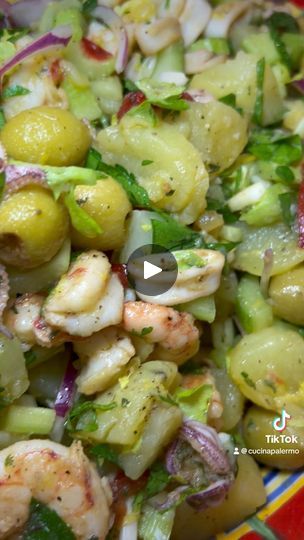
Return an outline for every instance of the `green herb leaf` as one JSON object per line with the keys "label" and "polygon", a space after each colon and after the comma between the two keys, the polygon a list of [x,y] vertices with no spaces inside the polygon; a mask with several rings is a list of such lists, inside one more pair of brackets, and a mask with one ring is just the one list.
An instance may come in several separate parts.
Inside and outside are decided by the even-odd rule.
{"label": "green herb leaf", "polygon": [[22,540],[62,540],[63,538],[66,540],[76,540],[76,537],[70,528],[55,511],[42,503],[34,499],[32,499],[30,507],[30,516],[22,536]]}
{"label": "green herb leaf", "polygon": [[82,13],[87,14],[89,14],[92,10],[96,8],[98,4],[97,0],[86,0],[83,4],[82,9]]}
{"label": "green herb leaf", "polygon": [[108,461],[117,465],[119,465],[119,456],[117,452],[107,444],[97,444],[90,449],[90,454],[96,458],[103,459],[104,459]]}
{"label": "green herb leaf", "polygon": [[70,192],[64,196],[64,202],[69,212],[72,224],[75,229],[85,236],[89,238],[93,238],[99,235],[103,232],[101,228],[97,222],[84,210],[80,207],[75,198],[74,191],[70,189]]}
{"label": "green herb leaf", "polygon": [[173,218],[165,214],[161,214],[164,220],[164,221],[152,220],[153,238],[153,243],[162,246],[167,249],[172,250],[180,250],[195,247],[202,247],[204,243],[203,237],[198,233],[179,223]]}
{"label": "green herb leaf", "polygon": [[252,154],[257,158],[264,161],[269,161],[281,165],[287,166],[299,161],[302,156],[302,142],[299,135],[288,135],[287,133],[280,130],[271,130],[263,129],[261,130],[254,130],[252,133],[248,144],[246,150]]}
{"label": "green herb leaf", "polygon": [[1,130],[4,126],[6,122],[5,119],[5,117],[4,112],[2,108],[0,108],[0,128]]}
{"label": "green herb leaf", "polygon": [[293,192],[288,192],[279,195],[279,200],[281,208],[283,220],[289,226],[290,226],[294,223],[296,216],[296,207],[297,197],[295,193]]}
{"label": "green herb leaf", "polygon": [[265,58],[261,58],[257,63],[256,68],[256,83],[257,89],[256,98],[253,115],[253,120],[257,125],[262,125],[263,121],[264,97],[264,85],[265,67],[266,63],[265,62]]}
{"label": "green herb leaf", "polygon": [[248,373],[246,372],[241,372],[241,374],[244,380],[249,387],[256,389],[256,386],[254,381],[250,378]]}
{"label": "green herb leaf", "polygon": [[37,358],[37,354],[33,350],[29,350],[24,353],[24,355],[26,363],[26,367],[28,367],[35,362]]}
{"label": "green herb leaf", "polygon": [[99,404],[92,401],[85,401],[75,405],[70,411],[67,421],[67,429],[72,432],[81,431],[92,432],[98,430],[97,413],[99,411],[107,411],[117,407],[117,403],[113,402],[106,404]]}
{"label": "green herb leaf", "polygon": [[148,160],[143,160],[141,164],[142,166],[146,166],[151,164],[154,163],[153,160],[150,160],[146,159]]}
{"label": "green herb leaf", "polygon": [[288,52],[285,44],[281,38],[279,33],[276,29],[272,24],[269,24],[269,29],[271,38],[278,53],[280,58],[281,62],[286,65],[288,69],[290,69],[292,64],[291,58]]}
{"label": "green herb leaf", "polygon": [[6,99],[18,96],[26,95],[30,93],[30,90],[22,86],[18,85],[14,85],[4,89],[2,92],[2,98],[5,99]]}
{"label": "green herb leaf", "polygon": [[146,79],[142,79],[142,80],[136,83],[138,89],[142,91],[145,95],[149,103],[153,105],[161,108],[170,110],[175,111],[180,111],[185,110],[189,108],[189,103],[182,97],[184,89],[184,87],[173,84],[157,82]]}
{"label": "green herb leaf", "polygon": [[148,481],[144,490],[144,494],[146,499],[150,498],[164,490],[169,483],[171,478],[165,467],[162,463],[157,462],[151,467],[149,476]]}
{"label": "green herb leaf", "polygon": [[264,540],[279,540],[279,539],[273,531],[269,528],[267,524],[262,521],[256,516],[255,516],[248,519],[247,520],[247,521],[253,530],[259,534]]}
{"label": "green herb leaf", "polygon": [[99,170],[112,177],[120,183],[126,192],[132,205],[136,207],[151,209],[151,202],[148,195],[146,189],[139,185],[133,173],[129,173],[123,166],[119,165],[112,166],[105,163],[101,161],[98,170]]}
{"label": "green herb leaf", "polygon": [[277,31],[281,33],[282,32],[299,33],[300,29],[299,25],[295,18],[289,14],[281,11],[277,11],[279,12],[275,12],[265,21],[267,25],[273,27]]}
{"label": "green herb leaf", "polygon": [[295,179],[295,176],[293,171],[290,167],[282,165],[277,167],[276,166],[275,172],[278,177],[283,181],[288,184],[292,183]]}
{"label": "green herb leaf", "polygon": [[91,147],[88,152],[86,159],[85,166],[86,168],[91,169],[97,171],[102,160],[101,154],[95,149]]}
{"label": "green herb leaf", "polygon": [[237,111],[238,113],[242,115],[243,114],[243,110],[239,107],[236,104],[236,95],[232,93],[231,93],[219,99],[219,101],[231,107]]}

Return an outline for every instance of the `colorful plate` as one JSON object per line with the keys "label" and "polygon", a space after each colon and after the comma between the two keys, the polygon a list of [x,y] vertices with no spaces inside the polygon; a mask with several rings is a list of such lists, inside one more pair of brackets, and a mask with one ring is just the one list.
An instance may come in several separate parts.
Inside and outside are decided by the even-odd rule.
{"label": "colorful plate", "polygon": [[[267,503],[257,512],[257,517],[268,524],[280,540],[304,540],[304,472],[286,473],[279,472],[267,469],[263,469],[262,473],[267,493]],[[252,529],[248,523],[244,523],[226,533],[217,535],[216,540],[261,540],[261,536],[252,531]]]}

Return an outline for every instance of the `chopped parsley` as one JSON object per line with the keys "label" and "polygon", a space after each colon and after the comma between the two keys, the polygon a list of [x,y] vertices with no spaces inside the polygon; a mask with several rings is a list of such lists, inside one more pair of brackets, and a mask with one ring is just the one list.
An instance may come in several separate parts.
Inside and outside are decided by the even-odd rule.
{"label": "chopped parsley", "polygon": [[67,422],[67,429],[72,432],[82,431],[91,432],[98,430],[97,412],[108,411],[118,406],[117,405],[116,402],[111,402],[107,404],[100,404],[93,401],[85,401],[75,405],[71,410],[68,417]]}
{"label": "chopped parsley", "polygon": [[257,88],[256,92],[256,98],[253,115],[253,119],[256,124],[262,125],[263,121],[264,97],[264,89],[263,91],[264,86],[265,68],[266,64],[265,62],[265,58],[261,58],[257,63],[256,68],[256,84]]}
{"label": "chopped parsley", "polygon": [[62,540],[63,538],[66,540],[76,540],[76,537],[71,529],[62,519],[57,513],[46,505],[35,499],[32,499],[30,507],[30,515],[22,536],[22,540]]}
{"label": "chopped parsley", "polygon": [[241,372],[241,374],[244,380],[249,387],[256,389],[256,385],[254,381],[252,380],[247,372]]}
{"label": "chopped parsley", "polygon": [[30,90],[22,86],[18,85],[14,85],[4,89],[2,92],[2,98],[4,99],[13,98],[13,97],[26,95],[30,93]]}
{"label": "chopped parsley", "polygon": [[117,465],[119,465],[119,457],[117,452],[111,447],[107,444],[103,444],[101,443],[94,446],[90,449],[90,454],[96,458],[106,460]]}

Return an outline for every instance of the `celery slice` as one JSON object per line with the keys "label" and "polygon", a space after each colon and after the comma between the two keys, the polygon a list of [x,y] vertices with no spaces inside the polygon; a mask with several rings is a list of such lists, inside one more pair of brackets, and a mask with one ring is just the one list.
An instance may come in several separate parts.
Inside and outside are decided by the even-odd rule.
{"label": "celery slice", "polygon": [[40,407],[30,407],[13,405],[2,411],[0,418],[0,430],[16,433],[27,434],[36,434],[45,435],[49,434],[53,426],[56,414],[54,410]]}
{"label": "celery slice", "polygon": [[252,332],[256,332],[264,328],[271,326],[273,322],[273,314],[270,306],[264,298],[261,292],[258,278],[247,275],[241,278],[237,293],[236,311],[242,325],[246,332],[250,333]]}

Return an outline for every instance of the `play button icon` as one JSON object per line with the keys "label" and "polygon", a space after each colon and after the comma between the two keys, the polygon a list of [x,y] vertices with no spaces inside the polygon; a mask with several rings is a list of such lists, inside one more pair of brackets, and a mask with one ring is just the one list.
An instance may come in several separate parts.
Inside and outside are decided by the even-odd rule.
{"label": "play button icon", "polygon": [[158,296],[168,291],[174,284],[177,277],[178,269],[176,260],[172,253],[160,245],[152,244],[147,244],[137,249],[131,254],[127,263],[128,279],[131,287],[135,289],[140,294],[147,296]]}
{"label": "play button icon", "polygon": [[162,272],[162,268],[159,267],[147,261],[144,261],[144,280],[149,279],[154,276]]}

